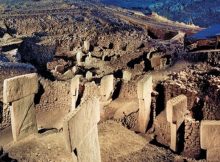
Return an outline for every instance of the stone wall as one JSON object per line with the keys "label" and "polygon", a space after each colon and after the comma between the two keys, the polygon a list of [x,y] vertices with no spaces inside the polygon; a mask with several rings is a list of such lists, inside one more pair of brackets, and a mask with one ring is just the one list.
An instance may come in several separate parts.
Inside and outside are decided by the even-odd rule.
{"label": "stone wall", "polygon": [[193,119],[189,117],[187,118],[185,118],[185,125],[184,142],[184,149],[183,154],[188,157],[191,158],[199,158],[201,150],[200,145],[200,122]]}
{"label": "stone wall", "polygon": [[172,98],[177,96],[183,94],[186,96],[187,96],[187,109],[190,110],[191,110],[194,104],[194,102],[196,98],[197,92],[194,90],[192,90],[179,84],[175,82],[167,81],[169,82],[167,82],[163,84],[164,88],[164,97],[165,95],[164,102],[165,104],[163,105],[166,105],[167,101]]}
{"label": "stone wall", "polygon": [[131,82],[127,83],[123,82],[121,86],[120,91],[119,98],[123,98],[132,99],[137,98],[137,83],[135,82],[129,81]]}
{"label": "stone wall", "polygon": [[72,102],[71,103],[70,85],[70,81],[66,82],[62,81],[52,81],[41,78],[40,81],[40,85],[39,92],[36,96],[35,98],[36,108],[36,114],[37,118],[38,128],[47,129],[55,128],[57,129],[61,129],[62,125],[63,117],[70,111]]}
{"label": "stone wall", "polygon": [[203,111],[203,115],[205,120],[220,120],[220,113],[219,109],[220,97],[220,89],[219,84],[220,86],[220,80],[216,78],[212,78],[209,82],[210,85],[207,91],[208,92],[207,95],[208,96],[205,101],[204,104]]}
{"label": "stone wall", "polygon": [[220,61],[220,50],[206,50],[204,51],[199,51],[188,53],[186,56],[187,59],[194,62],[199,62],[201,61],[210,63],[212,65],[219,65]]}
{"label": "stone wall", "polygon": [[165,110],[163,111],[158,115],[154,121],[154,126],[155,132],[154,132],[156,136],[156,141],[163,145],[168,147],[170,143],[171,135],[170,129],[171,130],[170,122],[167,121],[166,116],[166,112]]}
{"label": "stone wall", "polygon": [[40,82],[40,88],[37,100],[39,100],[36,106],[37,111],[50,111],[56,109],[65,109],[70,110],[71,104],[71,95],[69,94],[70,92],[70,82],[55,81],[53,82],[49,80],[43,79],[41,77]]}

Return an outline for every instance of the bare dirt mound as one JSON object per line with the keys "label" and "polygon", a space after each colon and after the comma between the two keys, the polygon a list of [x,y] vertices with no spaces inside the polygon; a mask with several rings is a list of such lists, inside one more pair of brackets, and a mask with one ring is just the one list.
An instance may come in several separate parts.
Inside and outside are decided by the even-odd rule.
{"label": "bare dirt mound", "polygon": [[36,136],[31,136],[22,141],[18,142],[11,146],[9,146],[5,149],[9,152],[10,156],[14,158],[20,162],[67,162],[71,162],[72,160],[71,154],[68,153],[65,148],[64,141],[63,136],[62,138],[62,133],[54,133],[52,134],[46,135],[40,136],[42,135]]}
{"label": "bare dirt mound", "polygon": [[148,143],[146,139],[135,133],[125,128],[120,124],[113,121],[106,121],[108,122],[101,123],[99,126],[99,138],[101,150],[102,161],[105,162],[156,162],[160,162],[173,161],[174,158],[171,152],[162,148],[157,147]]}

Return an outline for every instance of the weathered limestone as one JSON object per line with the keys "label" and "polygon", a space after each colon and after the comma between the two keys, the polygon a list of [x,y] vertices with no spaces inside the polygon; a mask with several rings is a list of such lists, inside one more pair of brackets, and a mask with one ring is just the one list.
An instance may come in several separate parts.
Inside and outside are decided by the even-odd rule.
{"label": "weathered limestone", "polygon": [[71,81],[71,84],[70,91],[72,99],[72,104],[71,108],[70,112],[71,111],[75,110],[76,106],[76,104],[78,97],[79,93],[79,89],[80,79],[81,75],[79,75],[75,76]]}
{"label": "weathered limestone", "polygon": [[4,81],[3,96],[3,102],[5,103],[9,103],[13,101],[15,101],[30,95],[32,94],[36,94],[38,90],[38,78],[36,73],[32,73],[32,74],[23,75],[11,78]]}
{"label": "weathered limestone", "polygon": [[33,73],[31,74],[23,75],[8,79],[4,80],[3,99],[5,103],[5,104],[10,105],[11,117],[12,133],[14,141],[17,141],[31,134],[36,133],[37,133],[37,127],[35,110],[34,105],[34,99],[35,95],[38,91],[38,79],[37,74]]}
{"label": "weathered limestone", "polygon": [[81,50],[77,52],[76,56],[77,64],[80,65],[82,64],[82,60],[83,54]]}
{"label": "weathered limestone", "polygon": [[219,162],[220,160],[220,147],[215,147],[217,148],[211,148],[207,150],[207,161],[210,162]]}
{"label": "weathered limestone", "polygon": [[200,138],[201,148],[207,150],[207,161],[214,162],[220,161],[220,135],[219,137],[220,131],[220,121],[212,120],[204,120],[201,122],[200,133]]}
{"label": "weathered limestone", "polygon": [[152,76],[150,75],[146,75],[143,79],[139,81],[137,87],[137,91],[139,102],[139,109],[138,120],[137,131],[142,132],[140,133],[145,133],[150,119],[151,105],[151,100],[152,86]]}
{"label": "weathered limestone", "polygon": [[88,41],[84,41],[84,48],[85,52],[89,52],[90,48],[90,42]]}
{"label": "weathered limestone", "polygon": [[166,107],[166,111],[167,121],[173,123],[177,124],[177,130],[181,124],[182,124],[184,120],[184,116],[187,110],[187,97],[184,95],[180,95],[176,97],[171,99],[172,100],[168,100]]}
{"label": "weathered limestone", "polygon": [[123,71],[123,80],[126,82],[130,81],[132,76],[132,75],[133,74],[128,71]]}
{"label": "weathered limestone", "polygon": [[170,124],[171,130],[171,135],[170,148],[174,151],[178,150],[177,149],[177,125],[172,123],[170,123],[171,125]]}
{"label": "weathered limestone", "polygon": [[93,76],[92,72],[88,71],[87,71],[86,75],[86,79],[90,81],[93,77]]}
{"label": "weathered limestone", "polygon": [[36,116],[34,106],[34,94],[14,102],[13,102],[11,107],[10,108],[11,114],[11,118],[12,132],[14,141],[18,141],[18,140],[23,138],[31,134],[37,133],[37,129]]}
{"label": "weathered limestone", "polygon": [[99,100],[96,98],[90,98],[86,100],[79,106],[79,107],[71,113],[68,114],[64,121],[64,123],[63,127],[67,150],[72,153],[73,159],[74,161],[79,162],[101,162],[100,149],[98,138],[98,131],[97,124],[100,120],[100,107]]}
{"label": "weathered limestone", "polygon": [[207,149],[207,150],[211,148],[213,148],[220,147],[220,121],[212,120],[205,120],[201,122],[200,132],[201,148],[203,149]]}
{"label": "weathered limestone", "polygon": [[107,75],[109,76],[104,76],[101,81],[101,85],[100,90],[102,98],[104,101],[107,101],[111,99],[114,89],[114,76],[112,75]]}
{"label": "weathered limestone", "polygon": [[169,100],[168,101],[166,107],[166,117],[168,122],[170,122],[171,128],[171,134],[170,147],[173,151],[177,151],[177,142],[178,144],[177,134],[178,130],[183,122],[184,122],[184,117],[187,111],[187,97],[184,95],[180,95],[176,97]]}

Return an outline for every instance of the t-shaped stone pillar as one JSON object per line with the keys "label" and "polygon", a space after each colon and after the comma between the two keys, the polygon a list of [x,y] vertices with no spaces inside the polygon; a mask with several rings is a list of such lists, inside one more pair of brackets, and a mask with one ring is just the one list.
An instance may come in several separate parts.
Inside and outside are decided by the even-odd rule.
{"label": "t-shaped stone pillar", "polygon": [[3,99],[4,103],[10,105],[11,117],[12,133],[14,141],[16,141],[36,132],[37,134],[37,127],[35,111],[34,104],[34,99],[35,95],[38,91],[38,78],[36,73],[31,74],[23,75],[4,80],[3,95]]}
{"label": "t-shaped stone pillar", "polygon": [[176,97],[169,100],[168,101],[166,107],[166,111],[167,121],[170,122],[171,130],[171,138],[170,147],[173,151],[177,151],[177,132],[179,128],[183,122],[184,121],[184,117],[187,111],[187,97],[184,95],[180,95]]}

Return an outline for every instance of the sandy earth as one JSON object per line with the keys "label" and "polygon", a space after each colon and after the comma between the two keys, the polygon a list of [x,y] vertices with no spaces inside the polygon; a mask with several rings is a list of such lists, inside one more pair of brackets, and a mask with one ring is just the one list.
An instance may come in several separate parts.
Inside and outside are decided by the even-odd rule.
{"label": "sandy earth", "polygon": [[[173,156],[169,150],[162,149],[148,143],[148,141],[143,137],[125,128],[120,124],[112,121],[108,121],[103,123],[99,124],[99,138],[101,150],[101,156],[103,162],[127,162],[125,161],[134,162],[144,162],[148,161],[151,162],[171,161],[173,158]],[[71,154],[67,153],[65,149],[64,140],[61,132],[49,131],[42,134],[40,134],[26,138],[26,139],[16,143],[11,143],[4,146],[4,149],[9,152],[10,156],[15,159],[22,162],[72,162]]]}
{"label": "sandy earth", "polygon": [[143,137],[125,128],[121,125],[115,122],[111,121],[106,122],[99,125],[99,137],[101,149],[102,162],[160,162],[173,161],[173,156],[171,152],[162,148],[159,148],[153,145],[149,144],[149,142]]}

